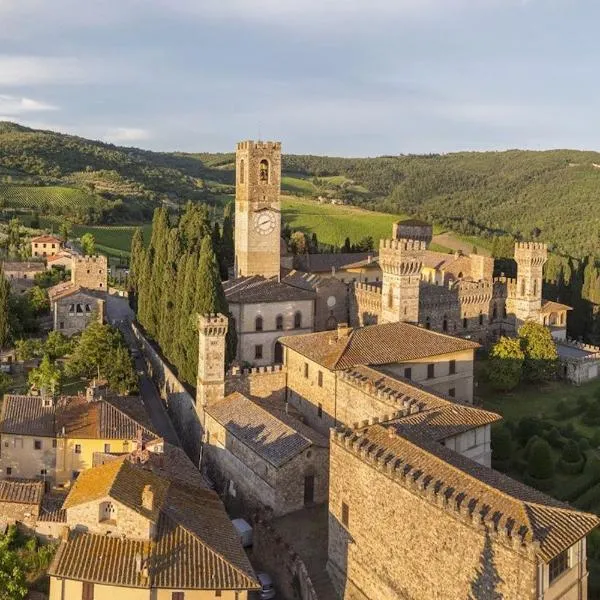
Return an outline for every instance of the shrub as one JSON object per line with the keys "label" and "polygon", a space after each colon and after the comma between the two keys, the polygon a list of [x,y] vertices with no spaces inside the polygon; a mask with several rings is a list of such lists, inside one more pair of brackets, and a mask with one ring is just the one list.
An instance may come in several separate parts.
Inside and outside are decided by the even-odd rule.
{"label": "shrub", "polygon": [[541,436],[535,435],[534,436],[530,438],[525,446],[523,453],[523,457],[528,460],[532,446],[539,440],[543,438],[539,437]]}
{"label": "shrub", "polygon": [[524,417],[519,422],[517,427],[516,436],[521,446],[525,446],[532,436],[541,436],[543,432],[543,422],[539,419],[535,417]]}
{"label": "shrub", "polygon": [[518,339],[502,337],[490,350],[487,372],[490,383],[496,389],[506,391],[513,389],[520,383],[525,356]]}
{"label": "shrub", "polygon": [[567,440],[564,438],[556,427],[554,427],[544,434],[545,439],[549,442],[551,446],[555,448],[562,449],[565,445]]}
{"label": "shrub", "polygon": [[528,455],[528,467],[527,472],[530,477],[539,480],[551,479],[554,475],[555,467],[550,446],[544,439],[537,439],[530,447]]}
{"label": "shrub", "polygon": [[579,451],[583,453],[590,449],[590,444],[587,438],[580,438],[578,442]]}
{"label": "shrub", "polygon": [[566,401],[562,400],[557,403],[556,408],[556,414],[557,418],[561,420],[565,420],[576,415],[580,412],[580,408],[577,406],[569,405]]}
{"label": "shrub", "polygon": [[585,424],[593,426],[600,425],[600,402],[595,401],[589,404],[582,419]]}
{"label": "shrub", "polygon": [[577,431],[572,423],[569,423],[565,425],[558,428],[559,431],[562,436],[569,439],[574,439],[576,440],[580,438],[580,434]]}
{"label": "shrub", "polygon": [[595,431],[590,441],[590,444],[592,448],[596,448],[600,447],[600,430],[596,430],[598,431]]}
{"label": "shrub", "polygon": [[600,483],[598,483],[589,489],[578,498],[576,499],[574,503],[577,508],[584,510],[588,510],[600,503]]}
{"label": "shrub", "polygon": [[563,487],[558,489],[556,496],[559,500],[573,502],[588,490],[600,482],[600,462],[596,459],[590,458],[587,462],[583,474],[574,481],[572,485]]}
{"label": "shrub", "polygon": [[492,456],[494,460],[503,461],[510,459],[512,452],[512,437],[510,431],[504,426],[493,428],[491,444],[493,453]]}
{"label": "shrub", "polygon": [[580,394],[577,398],[576,402],[579,408],[582,412],[584,412],[588,409],[589,401],[586,395],[582,394]]}
{"label": "shrub", "polygon": [[579,449],[578,443],[573,440],[569,440],[565,445],[559,462],[559,466],[562,471],[567,474],[576,474],[582,472],[585,462],[585,460]]}

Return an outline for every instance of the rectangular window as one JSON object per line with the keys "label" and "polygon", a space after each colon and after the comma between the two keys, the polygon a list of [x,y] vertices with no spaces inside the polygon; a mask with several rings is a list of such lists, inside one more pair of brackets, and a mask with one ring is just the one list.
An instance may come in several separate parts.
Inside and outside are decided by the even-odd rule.
{"label": "rectangular window", "polygon": [[57,441],[58,440],[54,439],[52,441],[52,448],[57,448]]}
{"label": "rectangular window", "polygon": [[83,582],[82,589],[82,600],[94,600],[94,584],[92,583],[87,582]]}
{"label": "rectangular window", "polygon": [[432,363],[427,365],[427,378],[430,379],[434,378],[435,376],[435,364]]}
{"label": "rectangular window", "polygon": [[409,380],[412,379],[412,368],[409,367],[404,369],[404,377]]}
{"label": "rectangular window", "polygon": [[322,409],[322,405],[320,402],[318,405],[318,417],[321,418],[322,418],[322,413],[323,413]]}
{"label": "rectangular window", "polygon": [[456,374],[456,360],[450,360],[449,363],[449,375]]}
{"label": "rectangular window", "polygon": [[323,375],[322,371],[319,371],[318,374],[318,385],[319,387],[323,387]]}
{"label": "rectangular window", "polygon": [[[185,596],[184,592],[172,592],[172,600],[185,600]],[[214,595],[219,596],[221,595],[220,591],[219,590],[217,595],[217,593]]]}
{"label": "rectangular window", "polygon": [[308,378],[309,374],[309,367],[308,363],[304,363],[304,377],[307,378]]}
{"label": "rectangular window", "polygon": [[59,329],[64,329],[64,322],[61,321],[59,324]]}
{"label": "rectangular window", "polygon": [[110,444],[104,444],[104,453],[109,453],[111,452],[111,448]]}
{"label": "rectangular window", "polygon": [[74,450],[75,454],[81,454],[81,446],[80,444],[76,444]]}
{"label": "rectangular window", "polygon": [[41,440],[34,440],[34,449],[37,450],[41,450],[42,448],[42,444]]}
{"label": "rectangular window", "polygon": [[12,474],[12,468],[7,466],[6,471],[7,476],[11,476]]}
{"label": "rectangular window", "polygon": [[222,595],[222,594],[221,590],[216,590],[215,593],[215,597],[221,597]]}
{"label": "rectangular window", "polygon": [[455,397],[456,393],[456,392],[455,388],[450,388],[448,392],[448,395],[453,398]]}
{"label": "rectangular window", "polygon": [[349,508],[347,504],[343,502],[342,503],[342,524],[346,527],[350,526],[349,525]]}
{"label": "rectangular window", "polygon": [[565,550],[558,555],[550,561],[549,566],[549,583],[551,584],[562,574],[569,568],[568,562],[568,550]]}
{"label": "rectangular window", "polygon": [[47,474],[47,470],[45,469],[41,469],[40,473],[43,477],[44,476]]}
{"label": "rectangular window", "polygon": [[263,346],[261,345],[255,345],[255,359],[262,359],[263,357]]}

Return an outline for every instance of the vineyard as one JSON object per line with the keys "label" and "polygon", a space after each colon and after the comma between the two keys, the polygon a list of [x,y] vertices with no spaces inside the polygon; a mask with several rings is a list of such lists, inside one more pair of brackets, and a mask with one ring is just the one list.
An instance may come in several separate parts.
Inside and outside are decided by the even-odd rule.
{"label": "vineyard", "polygon": [[80,189],[58,186],[36,186],[20,185],[0,184],[0,206],[21,209],[32,209],[42,213],[50,211],[64,212],[64,209],[70,208],[77,204],[84,206],[94,205],[95,200],[94,196]]}

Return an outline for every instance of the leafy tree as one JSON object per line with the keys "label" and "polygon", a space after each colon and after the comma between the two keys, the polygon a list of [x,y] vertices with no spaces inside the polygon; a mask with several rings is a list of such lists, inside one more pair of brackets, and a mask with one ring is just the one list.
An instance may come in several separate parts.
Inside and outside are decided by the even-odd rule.
{"label": "leafy tree", "polygon": [[543,423],[538,417],[523,417],[518,424],[516,432],[516,437],[522,447],[528,442],[528,440],[534,436],[540,436],[543,432]]}
{"label": "leafy tree", "polygon": [[519,328],[519,336],[525,357],[523,369],[524,375],[528,381],[534,382],[545,381],[555,376],[557,367],[558,359],[556,345],[549,330],[541,324],[532,321],[528,321]]}
{"label": "leafy tree", "polygon": [[46,312],[50,309],[50,304],[47,292],[45,289],[39,286],[35,286],[29,290],[28,294],[31,305],[33,312],[37,315]]}
{"label": "leafy tree", "polygon": [[74,341],[70,339],[60,332],[58,331],[51,331],[48,336],[44,344],[44,351],[48,357],[52,360],[63,357],[71,352],[73,347]]}
{"label": "leafy tree", "polygon": [[537,480],[544,480],[551,479],[554,475],[555,467],[550,446],[545,440],[539,439],[532,446],[529,452],[527,472],[532,477]]}
{"label": "leafy tree", "polygon": [[62,379],[62,373],[60,369],[52,363],[47,353],[43,358],[38,368],[31,370],[28,377],[29,384],[54,396],[60,391],[60,386]]}
{"label": "leafy tree", "polygon": [[7,374],[3,372],[0,372],[0,397],[2,397],[7,392],[12,381],[11,377]]}
{"label": "leafy tree", "polygon": [[129,394],[137,389],[138,385],[138,378],[134,366],[133,359],[128,349],[123,345],[119,344],[113,350],[111,354],[111,361],[106,363],[103,369],[103,373],[107,380],[109,387],[121,394]]}
{"label": "leafy tree", "polygon": [[9,313],[10,309],[9,303],[10,295],[10,285],[5,276],[3,267],[3,263],[0,263],[0,351],[7,346],[11,336],[10,325],[10,317]]}
{"label": "leafy tree", "polygon": [[95,239],[92,233],[86,231],[81,237],[81,243],[82,249],[84,254],[90,256],[95,254],[96,250]]}
{"label": "leafy tree", "polygon": [[501,337],[491,349],[489,357],[487,372],[490,382],[495,389],[503,390],[507,391],[513,389],[519,384],[525,359],[525,355],[521,347],[519,340],[505,337]]}
{"label": "leafy tree", "polygon": [[306,254],[308,249],[308,245],[304,233],[300,231],[295,231],[292,235],[290,240],[290,244],[292,253],[299,255]]}
{"label": "leafy tree", "polygon": [[578,444],[575,440],[569,440],[565,445],[563,449],[561,457],[563,461],[571,463],[576,463],[580,461],[582,457]]}
{"label": "leafy tree", "polygon": [[22,361],[28,361],[35,357],[43,356],[43,345],[41,341],[28,338],[26,339],[20,339],[16,341],[15,346],[17,360]]}
{"label": "leafy tree", "polygon": [[60,223],[59,234],[62,240],[65,245],[68,241],[71,233],[71,225],[68,221],[64,220]]}
{"label": "leafy tree", "polygon": [[16,551],[12,548],[17,534],[16,528],[11,525],[6,535],[0,535],[0,600],[23,600],[26,596],[28,592],[26,585],[26,576],[21,559]]}

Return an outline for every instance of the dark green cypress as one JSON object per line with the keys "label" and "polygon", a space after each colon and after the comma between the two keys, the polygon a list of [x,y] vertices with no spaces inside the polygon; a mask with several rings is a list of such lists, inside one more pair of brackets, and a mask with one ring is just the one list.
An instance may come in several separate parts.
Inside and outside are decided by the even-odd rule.
{"label": "dark green cypress", "polygon": [[10,336],[10,317],[9,310],[10,284],[6,279],[4,273],[3,263],[0,262],[0,350],[9,344],[8,343]]}

